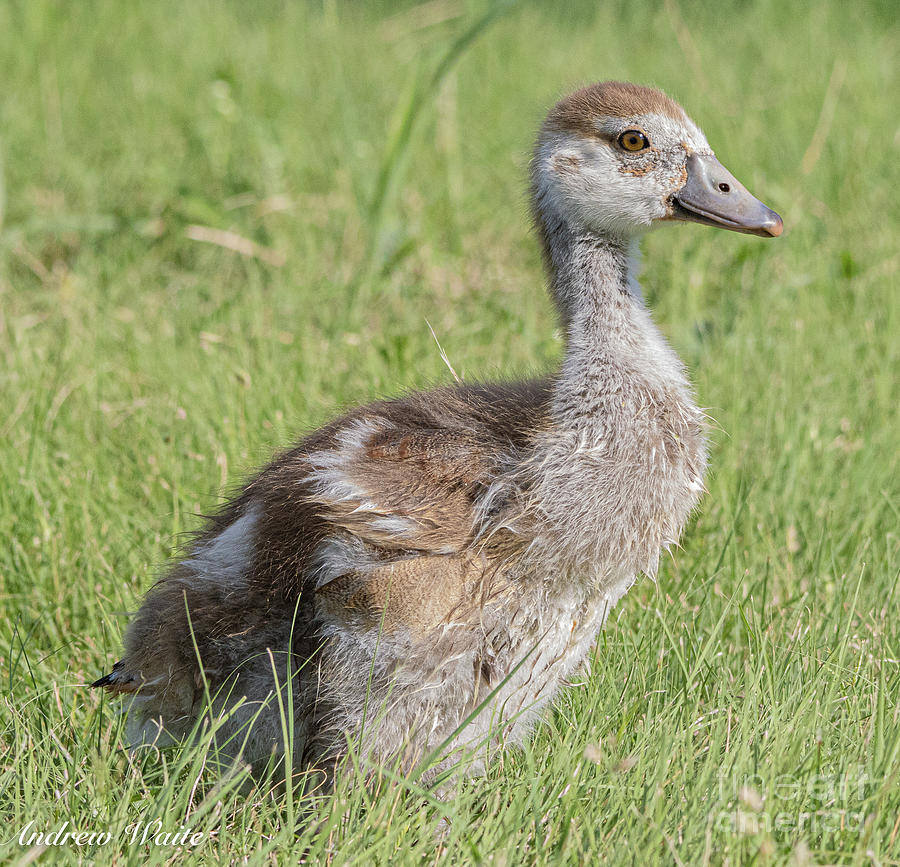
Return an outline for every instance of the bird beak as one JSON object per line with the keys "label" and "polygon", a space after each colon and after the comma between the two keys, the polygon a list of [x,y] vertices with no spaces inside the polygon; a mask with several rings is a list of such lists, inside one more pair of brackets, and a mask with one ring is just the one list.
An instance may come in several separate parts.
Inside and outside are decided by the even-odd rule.
{"label": "bird beak", "polygon": [[683,187],[673,195],[671,219],[697,222],[734,231],[768,237],[781,236],[783,229],[783,222],[780,216],[757,199],[711,154],[691,154],[686,161],[687,179]]}

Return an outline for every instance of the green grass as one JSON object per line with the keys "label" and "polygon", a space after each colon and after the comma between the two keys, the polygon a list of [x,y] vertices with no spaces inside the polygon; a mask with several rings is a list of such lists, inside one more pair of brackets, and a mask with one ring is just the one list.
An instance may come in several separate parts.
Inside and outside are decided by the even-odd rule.
{"label": "green grass", "polygon": [[[900,36],[893,4],[718,2],[505,4],[491,21],[487,4],[452,0],[424,4],[61,3],[25,0],[0,4],[0,599],[0,813],[4,818],[0,859],[158,863],[180,860],[182,850],[129,843],[122,830],[135,820],[203,831],[197,861],[376,863],[900,863],[900,668],[897,246],[900,145],[896,112]],[[701,512],[655,584],[642,580],[611,617],[589,669],[523,751],[510,751],[443,803],[396,782],[369,792],[351,775],[324,801],[242,794],[189,750],[131,764],[113,706],[85,685],[115,661],[126,619],[184,531],[272,452],[352,403],[450,379],[425,319],[460,374],[469,378],[528,373],[554,364],[562,351],[528,223],[524,186],[531,139],[546,107],[573,85],[610,76],[663,86],[687,106],[729,169],[785,217],[786,235],[771,243],[694,226],[656,232],[645,240],[645,293],[714,418],[712,472]],[[23,848],[17,836],[29,821],[46,833],[62,824],[117,835],[104,847]],[[246,256],[195,238],[225,230],[256,244]],[[442,850],[434,834],[442,816],[450,821]]]}

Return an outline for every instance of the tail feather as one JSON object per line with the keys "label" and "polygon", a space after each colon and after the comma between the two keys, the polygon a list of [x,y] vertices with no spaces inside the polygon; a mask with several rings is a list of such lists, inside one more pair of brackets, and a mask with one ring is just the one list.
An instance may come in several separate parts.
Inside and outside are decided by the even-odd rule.
{"label": "tail feather", "polygon": [[124,693],[134,693],[139,691],[141,687],[141,682],[133,675],[128,673],[123,670],[123,660],[115,663],[111,672],[94,681],[91,685],[92,688],[103,688],[110,692],[115,694]]}

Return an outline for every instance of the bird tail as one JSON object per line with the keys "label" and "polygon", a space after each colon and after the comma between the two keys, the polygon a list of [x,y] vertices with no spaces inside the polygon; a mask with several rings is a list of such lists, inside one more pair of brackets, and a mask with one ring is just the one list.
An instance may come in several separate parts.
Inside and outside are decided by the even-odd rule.
{"label": "bird tail", "polygon": [[91,688],[104,688],[109,692],[114,694],[127,693],[133,693],[138,691],[140,687],[139,681],[133,676],[124,671],[124,662],[120,660],[114,664],[112,671],[91,683]]}

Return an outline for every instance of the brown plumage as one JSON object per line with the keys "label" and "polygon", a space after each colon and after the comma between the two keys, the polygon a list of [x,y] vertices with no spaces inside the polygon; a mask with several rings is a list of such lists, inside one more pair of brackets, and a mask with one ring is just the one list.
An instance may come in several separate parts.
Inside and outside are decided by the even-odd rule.
{"label": "brown plumage", "polygon": [[608,612],[640,573],[654,573],[661,549],[674,542],[700,494],[706,458],[701,419],[680,363],[653,324],[634,279],[636,238],[655,220],[687,219],[758,234],[780,234],[780,219],[758,202],[715,160],[702,134],[675,103],[656,90],[607,82],[579,91],[552,110],[540,134],[531,175],[533,204],[553,291],[568,336],[565,360],[552,377],[523,383],[446,387],[352,410],[272,461],[200,532],[181,560],[151,589],[127,632],[123,660],[94,685],[131,696],[129,730],[133,745],[181,739],[207,714],[228,716],[216,738],[222,752],[261,764],[284,751],[277,696],[292,691],[293,762],[331,770],[350,747],[366,765],[395,760],[408,770],[442,743],[471,757],[470,770],[481,766],[488,745],[519,741],[565,679],[582,664]]}
{"label": "brown plumage", "polygon": [[652,113],[668,117],[680,123],[688,121],[683,109],[664,93],[629,83],[612,81],[596,84],[577,90],[560,101],[549,113],[545,121],[545,129],[580,133],[586,136],[597,136],[601,133],[595,120],[599,117],[629,118]]}

